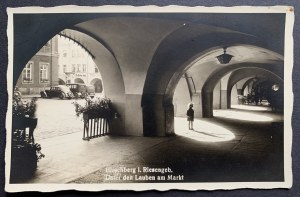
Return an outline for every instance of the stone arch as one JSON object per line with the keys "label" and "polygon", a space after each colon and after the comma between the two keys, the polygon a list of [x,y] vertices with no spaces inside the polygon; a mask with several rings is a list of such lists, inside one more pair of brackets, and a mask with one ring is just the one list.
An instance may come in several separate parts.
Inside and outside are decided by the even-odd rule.
{"label": "stone arch", "polygon": [[[124,109],[127,105],[126,101],[133,102],[129,97],[139,97],[135,101],[141,103],[143,110],[144,130],[157,129],[156,133],[151,134],[164,136],[172,131],[172,124],[168,119],[173,119],[172,112],[172,102],[173,88],[178,83],[178,78],[202,56],[215,49],[230,45],[250,45],[264,47],[277,52],[282,52],[283,40],[281,39],[284,34],[276,24],[267,26],[269,21],[274,21],[274,17],[267,16],[263,17],[259,14],[251,16],[240,15],[241,21],[237,20],[236,14],[214,15],[210,14],[198,15],[194,13],[185,15],[171,14],[156,15],[152,14],[117,14],[102,14],[79,14],[36,14],[32,15],[20,14],[14,18],[16,34],[14,38],[15,50],[14,62],[15,66],[14,72],[15,82],[21,71],[24,64],[52,37],[67,28],[80,27],[77,31],[80,38],[87,42],[81,43],[87,47],[96,58],[94,60],[103,76],[103,82],[107,96],[111,98],[119,107],[121,117],[124,117]],[[135,23],[125,24],[129,32],[135,32],[129,36],[119,36],[126,40],[131,36],[133,42],[144,41],[147,36],[145,22],[152,18],[157,18],[149,26],[154,37],[161,28],[166,27],[166,31],[160,33],[155,42],[153,38],[143,42],[144,46],[152,44],[151,50],[140,53],[141,46],[137,47],[135,53],[130,50],[117,55],[127,58],[131,55],[135,55],[132,62],[128,62],[128,67],[120,66],[114,53],[120,45],[116,44],[115,49],[110,42],[102,43],[108,40],[96,32],[77,25],[90,20],[109,17],[113,18],[120,17],[128,17],[133,15],[142,19],[139,25],[134,26]],[[119,33],[115,27],[124,24],[115,19],[119,25],[111,25],[110,21],[103,21],[113,28],[110,30]],[[133,75],[140,76],[139,81],[141,85],[135,88]],[[142,67],[137,60],[144,60],[145,53],[150,54]],[[284,24],[284,17],[275,15],[277,20],[280,25]],[[122,47],[129,49],[132,43],[122,43]],[[126,96],[124,81],[126,82],[126,90],[133,89],[137,91],[128,91]],[[155,26],[161,20],[168,21],[165,23]],[[277,34],[273,36],[267,36],[276,30]],[[138,128],[133,121],[132,126],[127,128]],[[223,24],[224,16],[229,23]],[[243,33],[236,31],[237,29],[243,29]],[[243,24],[253,21],[255,22],[248,25]],[[94,27],[94,24],[84,24]],[[141,35],[137,40],[135,35]],[[111,36],[109,30],[106,35]],[[132,111],[127,108],[128,114]],[[146,127],[153,124],[155,127]],[[122,75],[121,68],[125,70]],[[237,28],[240,24],[244,27]],[[137,31],[138,27],[142,32]]]}
{"label": "stone arch", "polygon": [[244,95],[245,94],[245,90],[248,85],[248,89],[250,85],[253,81],[254,77],[252,77],[246,81],[243,85],[241,91]]}
{"label": "stone arch", "polygon": [[[115,109],[121,117],[124,117],[124,108],[125,88],[122,74],[118,63],[115,57],[98,39],[76,30],[64,29],[69,23],[73,25],[79,22],[87,20],[83,17],[77,20],[60,23],[63,20],[59,20],[58,25],[55,21],[56,26],[49,31],[43,31],[50,28],[45,27],[45,29],[38,29],[37,35],[38,34],[40,39],[31,39],[28,42],[24,43],[19,47],[15,47],[16,51],[14,57],[14,78],[14,84],[16,83],[19,76],[27,62],[34,54],[38,52],[41,47],[46,43],[54,36],[58,34],[63,30],[73,34],[75,38],[76,37],[80,37],[80,41],[76,40],[84,45],[89,49],[90,53],[96,57],[94,61],[102,75],[102,80],[103,84],[106,88],[106,96],[111,99],[114,104]],[[114,130],[118,134],[124,130],[124,124],[123,120],[119,119],[113,123]],[[53,18],[47,19],[52,22],[58,15]],[[35,21],[37,17],[33,17]]]}
{"label": "stone arch", "polygon": [[244,78],[237,82],[237,91],[238,95],[244,95],[243,92],[243,88],[248,81],[254,77],[247,77],[245,78]]}
{"label": "stone arch", "polygon": [[[231,98],[227,98],[231,100],[231,104],[244,104],[241,102],[245,101],[243,99],[245,95],[244,94],[242,90],[243,87],[248,80],[252,78],[251,77],[248,77],[244,78],[240,80],[235,84],[233,86],[231,90]],[[232,106],[227,107],[229,108]],[[234,88],[235,86],[235,90]],[[226,104],[227,106],[227,103]]]}
{"label": "stone arch", "polygon": [[258,78],[261,79],[256,82],[260,82],[265,79],[267,79],[276,82],[282,83],[283,81],[283,79],[273,72],[272,71],[260,68],[241,68],[243,69],[238,69],[233,72],[230,76],[228,83],[227,92],[227,105],[229,109],[231,105],[231,90],[234,85],[235,84],[242,79],[251,77],[252,81],[254,78]]}
{"label": "stone arch", "polygon": [[100,93],[104,91],[103,90],[102,80],[98,78],[95,78],[91,80],[90,85],[93,85],[95,87],[95,91],[96,93]]}
{"label": "stone arch", "polygon": [[248,68],[259,68],[271,71],[275,73],[280,77],[282,78],[283,76],[283,68],[282,64],[278,63],[279,64],[268,64],[248,63],[242,63],[240,64],[236,64],[221,68],[217,70],[212,74],[210,75],[208,79],[203,86],[202,91],[202,97],[203,117],[204,117],[208,118],[213,117],[212,102],[213,97],[212,93],[214,88],[216,84],[226,73],[237,70],[237,69]]}
{"label": "stone arch", "polygon": [[[190,59],[180,65],[179,66],[180,61],[175,61],[176,57],[170,58],[170,62],[166,62],[166,60],[162,60],[164,65],[172,66],[172,69],[177,69],[173,71],[173,72],[165,68],[158,68],[159,60],[155,60],[155,56],[152,62],[154,63],[153,68],[156,67],[156,70],[151,70],[152,67],[149,68],[144,89],[144,92],[142,100],[142,104],[143,112],[144,120],[147,120],[148,122],[144,121],[144,131],[145,135],[148,135],[148,131],[158,130],[165,131],[165,133],[161,131],[159,135],[169,135],[173,134],[174,130],[174,124],[173,119],[174,115],[173,98],[174,92],[179,80],[186,71],[190,68],[195,65],[208,54],[221,48],[220,46],[216,46],[197,53],[197,49],[193,49],[196,51],[190,51]],[[282,56],[278,54],[263,48],[257,47],[259,49],[265,50],[267,54],[268,52],[276,61],[281,62],[282,60]],[[242,63],[236,63],[236,64],[223,67],[229,71],[240,66]],[[205,65],[212,67],[211,72],[213,73],[221,67],[215,64],[216,65]],[[230,43],[234,46],[245,46],[256,47],[252,45],[238,44],[234,44]],[[276,69],[281,71],[281,67],[271,66],[271,69]],[[254,66],[254,63],[245,63],[244,66]],[[159,117],[157,110],[158,111],[165,114],[163,117]],[[257,64],[261,64],[265,66],[269,64],[263,62]],[[160,130],[155,126],[160,125]],[[197,66],[201,66],[205,64],[201,63]],[[157,70],[161,71],[159,76]],[[202,96],[202,107],[203,105],[203,94]],[[241,43],[242,42],[248,42],[242,39]],[[213,43],[209,43],[210,46]],[[146,81],[149,80],[149,83]]]}
{"label": "stone arch", "polygon": [[[255,37],[238,32],[234,32],[229,30],[219,29],[215,27],[212,33],[204,35],[200,33],[203,26],[199,25],[193,26],[185,26],[173,32],[161,42],[155,53],[150,65],[145,82],[141,104],[143,109],[143,119],[144,135],[153,135],[152,131],[157,131],[156,135],[170,135],[174,133],[174,114],[173,97],[176,85],[177,85],[182,75],[192,66],[212,51],[222,48],[223,46],[246,45],[263,46],[263,43]],[[159,113],[165,114],[163,116],[157,114]],[[214,28],[206,26],[205,26],[205,28]],[[180,52],[174,49],[180,49]],[[181,38],[183,34],[185,37]]]}

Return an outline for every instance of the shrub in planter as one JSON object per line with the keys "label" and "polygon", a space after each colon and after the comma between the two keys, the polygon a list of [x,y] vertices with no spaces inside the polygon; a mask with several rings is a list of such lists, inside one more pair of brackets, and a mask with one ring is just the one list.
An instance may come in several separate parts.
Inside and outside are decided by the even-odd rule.
{"label": "shrub in planter", "polygon": [[91,118],[105,118],[109,120],[111,120],[113,119],[115,115],[115,111],[112,106],[111,100],[107,98],[97,98],[95,99],[86,99],[86,101],[85,105],[80,105],[77,101],[73,102],[75,109],[76,114],[79,118],[80,114],[82,114]]}
{"label": "shrub in planter", "polygon": [[11,164],[11,182],[20,182],[32,176],[35,171],[37,167],[37,162],[45,156],[41,152],[41,148],[40,144],[34,143],[34,141],[26,140],[25,135],[25,130],[28,126],[32,132],[32,134],[38,119],[34,118],[36,109],[36,98],[33,98],[28,104],[23,104],[22,100],[18,97],[14,97],[13,104],[13,114],[12,118],[13,122],[12,137]]}

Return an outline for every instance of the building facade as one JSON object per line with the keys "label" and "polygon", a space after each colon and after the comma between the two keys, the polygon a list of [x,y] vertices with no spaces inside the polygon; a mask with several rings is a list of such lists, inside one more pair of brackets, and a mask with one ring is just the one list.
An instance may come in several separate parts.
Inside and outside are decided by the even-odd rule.
{"label": "building facade", "polygon": [[62,36],[58,36],[58,40],[59,46],[58,50],[59,56],[58,62],[59,66],[59,84],[74,83],[83,83],[87,85],[93,85],[96,92],[103,92],[102,79],[100,73],[97,67],[92,58],[87,51],[83,49],[80,45],[69,39]]}
{"label": "building facade", "polygon": [[19,77],[16,85],[21,93],[26,95],[27,94],[33,95],[34,94],[40,94],[40,90],[41,91],[50,87],[51,86],[58,85],[58,41],[56,35],[44,45],[28,62]]}

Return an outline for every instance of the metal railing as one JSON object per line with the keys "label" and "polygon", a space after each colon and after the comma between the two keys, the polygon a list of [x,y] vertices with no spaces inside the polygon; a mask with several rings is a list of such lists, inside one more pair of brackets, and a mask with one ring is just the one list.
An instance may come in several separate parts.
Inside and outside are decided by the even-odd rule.
{"label": "metal railing", "polygon": [[83,140],[90,140],[90,139],[99,137],[104,136],[109,134],[111,130],[111,125],[109,120],[105,118],[101,118],[95,117],[84,116],[84,127],[83,136]]}

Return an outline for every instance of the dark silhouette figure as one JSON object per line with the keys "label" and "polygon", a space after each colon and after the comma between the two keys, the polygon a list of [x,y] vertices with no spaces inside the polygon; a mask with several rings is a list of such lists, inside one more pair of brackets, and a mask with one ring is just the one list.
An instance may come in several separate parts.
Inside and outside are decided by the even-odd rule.
{"label": "dark silhouette figure", "polygon": [[191,108],[193,108],[193,104],[191,104],[190,103],[189,108],[187,111],[186,116],[187,114],[187,118],[189,129],[189,130],[193,130],[193,126],[194,116],[194,110]]}

